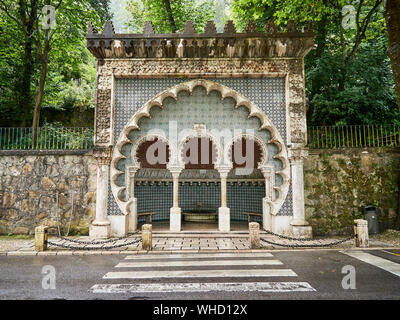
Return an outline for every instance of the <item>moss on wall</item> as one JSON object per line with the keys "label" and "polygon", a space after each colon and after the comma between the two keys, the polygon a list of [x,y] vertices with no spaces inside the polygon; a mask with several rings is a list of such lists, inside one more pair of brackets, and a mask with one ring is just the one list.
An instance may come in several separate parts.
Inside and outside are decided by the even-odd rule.
{"label": "moss on wall", "polygon": [[354,219],[363,217],[363,207],[367,205],[373,205],[383,208],[383,213],[381,217],[382,226],[389,226],[394,221],[389,221],[389,209],[398,213],[398,192],[400,160],[399,153],[387,152],[374,152],[356,149],[333,153],[328,153],[323,151],[311,153],[304,166],[305,184],[305,198],[306,216],[313,229],[315,235],[347,234],[351,232]]}

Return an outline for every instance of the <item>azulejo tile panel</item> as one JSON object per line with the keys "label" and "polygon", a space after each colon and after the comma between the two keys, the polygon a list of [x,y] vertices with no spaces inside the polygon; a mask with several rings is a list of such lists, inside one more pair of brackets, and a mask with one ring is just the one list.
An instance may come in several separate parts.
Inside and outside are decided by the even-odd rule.
{"label": "azulejo tile panel", "polygon": [[[258,79],[217,79],[213,80],[237,91],[262,109],[274,124],[284,140],[286,140],[285,82],[284,78],[262,78]],[[161,92],[182,82],[186,82],[188,79],[170,78],[163,79],[116,79],[114,127],[114,138],[118,138],[124,126],[142,105]],[[141,186],[135,187],[135,197],[137,191],[138,203],[138,210],[149,210],[158,212],[154,220],[169,219],[169,209],[172,205],[172,183],[163,185]],[[252,186],[247,185],[235,186],[228,183],[228,193],[231,192],[231,196],[228,195],[228,203],[230,198],[239,199],[235,202],[231,202],[232,207],[231,212],[232,219],[239,220],[247,219],[247,215],[239,214],[243,207],[249,210],[262,210],[262,200],[265,187],[259,187],[259,191]],[[287,198],[278,215],[292,215],[292,194],[290,188]],[[122,214],[117,205],[110,190],[108,205],[108,214],[113,215]],[[190,197],[196,197],[198,193],[191,191],[194,187],[185,185],[180,187],[183,194],[183,199]],[[220,192],[213,189],[208,184],[208,191],[202,192],[205,197],[210,197],[216,205],[216,202]],[[179,122],[187,121],[188,113],[182,112],[178,108],[174,118]],[[212,121],[215,116],[210,109],[203,115]],[[232,120],[227,117],[222,117],[223,125],[231,125]],[[143,119],[143,125],[152,124],[147,119]],[[128,158],[121,166],[129,165],[130,162]],[[155,114],[163,111],[153,107]],[[229,101],[225,102],[225,107],[229,108]],[[262,136],[264,140],[268,139],[268,135]],[[244,126],[240,123],[236,123],[237,127]],[[277,183],[280,183],[279,176],[277,176]],[[234,190],[241,190],[235,195]],[[167,115],[165,121],[170,119]],[[120,183],[124,183],[122,177]],[[249,122],[258,120],[253,119]],[[129,153],[129,147],[126,152]],[[246,194],[246,197],[240,196]],[[155,210],[151,210],[153,206]],[[210,194],[217,193],[217,195]]]}

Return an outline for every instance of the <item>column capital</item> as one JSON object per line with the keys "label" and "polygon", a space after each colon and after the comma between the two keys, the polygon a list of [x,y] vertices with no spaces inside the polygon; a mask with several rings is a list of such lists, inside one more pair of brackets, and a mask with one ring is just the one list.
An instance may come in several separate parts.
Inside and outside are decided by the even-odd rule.
{"label": "column capital", "polygon": [[289,149],[288,152],[288,157],[291,163],[291,164],[302,163],[308,156],[308,149]]}
{"label": "column capital", "polygon": [[232,166],[230,165],[218,165],[220,166],[215,166],[215,168],[219,173],[221,178],[227,178],[228,175],[232,168]]}
{"label": "column capital", "polygon": [[135,178],[134,177],[136,173],[140,168],[136,166],[128,166],[127,169],[128,176],[131,178]]}
{"label": "column capital", "polygon": [[264,177],[264,178],[268,178],[275,173],[273,172],[275,171],[273,166],[262,166],[260,167],[259,168],[259,169],[262,173]]}
{"label": "column capital", "polygon": [[110,165],[110,164],[112,157],[112,146],[102,147],[104,146],[95,146],[93,150],[93,157],[98,161],[96,162],[100,165]]}
{"label": "column capital", "polygon": [[180,177],[179,176],[181,172],[184,168],[184,166],[178,165],[169,165],[168,163],[167,168],[171,173],[174,178]]}

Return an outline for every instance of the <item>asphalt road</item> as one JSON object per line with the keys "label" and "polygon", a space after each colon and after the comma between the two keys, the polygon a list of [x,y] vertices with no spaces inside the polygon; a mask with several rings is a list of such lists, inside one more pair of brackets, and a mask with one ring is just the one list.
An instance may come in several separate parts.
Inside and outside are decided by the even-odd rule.
{"label": "asphalt road", "polygon": [[[24,300],[29,299],[106,299],[135,299],[139,300],[154,299],[183,300],[187,299],[194,300],[203,299],[210,300],[301,299],[373,299],[396,300],[400,299],[400,274],[395,274],[400,266],[400,250],[371,250],[363,251],[374,263],[368,263],[337,250],[317,251],[288,251],[274,252],[268,257],[217,257],[213,256],[198,258],[163,257],[159,259],[154,256],[144,260],[126,259],[127,255],[61,256],[0,256],[0,299]],[[210,287],[227,284],[234,284],[236,291],[216,291],[198,292],[192,289],[180,292],[167,292],[165,288],[175,288],[176,284],[190,286],[207,283]],[[344,289],[341,284],[346,274],[341,273],[344,266],[355,267],[355,289]],[[309,291],[290,290],[285,293],[278,289],[289,282],[297,284],[307,284]],[[270,282],[278,283],[270,292],[250,291],[252,286],[263,285]],[[150,284],[161,286],[159,292],[136,292],[132,286],[138,285],[146,289]],[[108,292],[97,293],[92,291],[95,287],[108,288]],[[282,271],[282,275],[268,276],[272,269]],[[202,273],[206,272],[216,277],[202,277]],[[55,271],[54,283],[50,277],[53,270]],[[169,277],[167,271],[172,271],[175,276]],[[388,268],[394,269],[394,273],[384,270]],[[245,274],[234,275],[237,270]],[[267,265],[262,264],[268,260],[272,260]],[[380,263],[383,269],[373,264]],[[174,266],[168,266],[168,262],[173,262]],[[254,275],[265,272],[265,276]],[[125,266],[115,267],[122,262]],[[150,263],[155,266],[143,266]],[[137,279],[138,274],[144,276]],[[207,261],[196,265],[200,261]]]}

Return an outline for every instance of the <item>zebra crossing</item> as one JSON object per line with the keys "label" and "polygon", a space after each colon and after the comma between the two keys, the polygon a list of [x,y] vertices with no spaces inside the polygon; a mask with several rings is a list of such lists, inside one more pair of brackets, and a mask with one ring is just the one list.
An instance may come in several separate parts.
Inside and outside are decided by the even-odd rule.
{"label": "zebra crossing", "polygon": [[[94,293],[150,293],[175,292],[177,293],[188,292],[295,292],[316,291],[309,283],[292,281],[299,276],[291,269],[286,268],[282,262],[278,260],[270,253],[266,252],[254,253],[196,253],[128,255],[111,270],[102,277],[105,283],[95,285],[89,290]],[[267,281],[274,279],[283,280],[287,279],[291,281]],[[125,283],[115,283],[117,281]]]}

